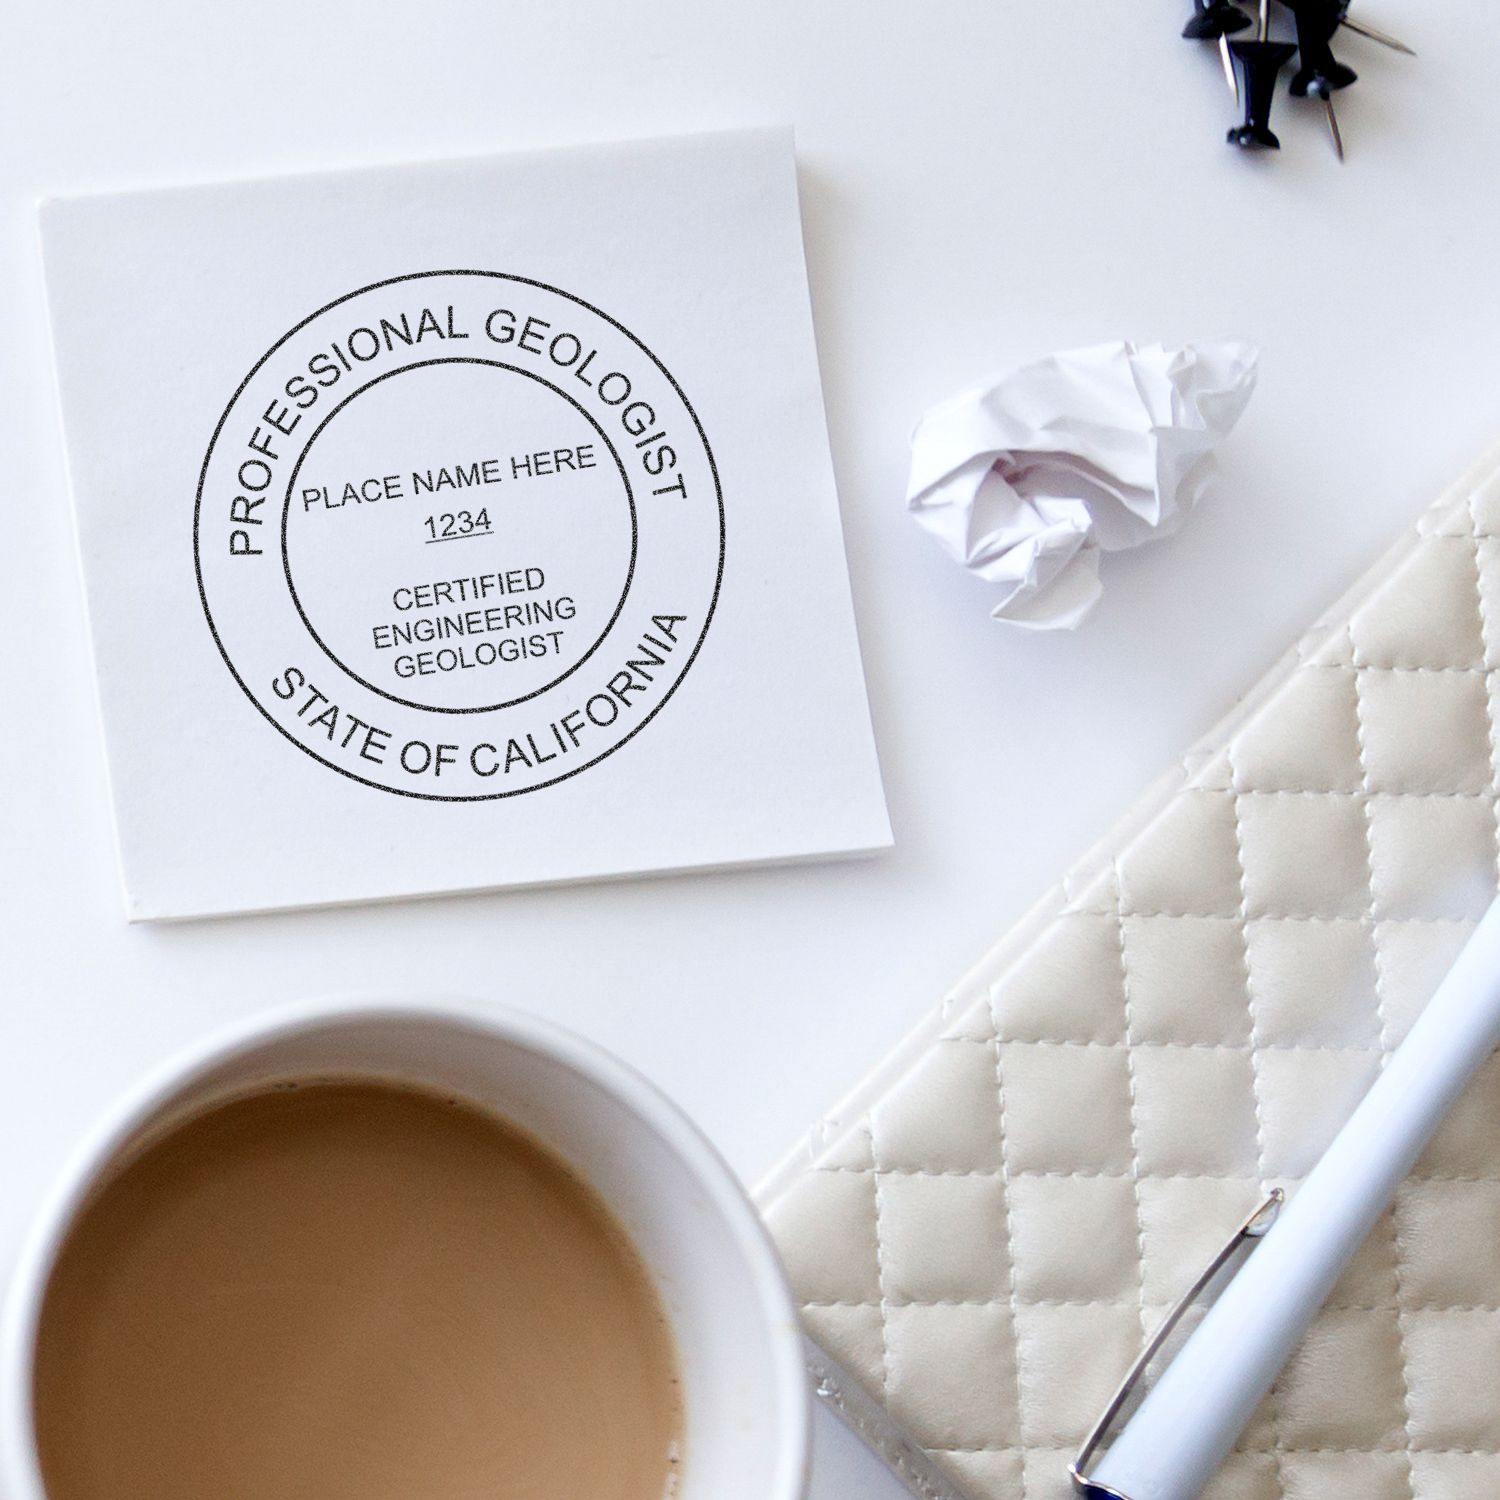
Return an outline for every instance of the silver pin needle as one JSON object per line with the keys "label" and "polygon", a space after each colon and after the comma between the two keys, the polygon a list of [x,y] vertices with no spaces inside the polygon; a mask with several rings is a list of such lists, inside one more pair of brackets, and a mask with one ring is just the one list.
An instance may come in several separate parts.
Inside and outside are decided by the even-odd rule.
{"label": "silver pin needle", "polygon": [[1414,50],[1394,37],[1362,22],[1354,20],[1346,15],[1341,23],[1344,27],[1375,42],[1405,55],[1413,57],[1417,56]]}
{"label": "silver pin needle", "polygon": [[1266,42],[1269,37],[1269,15],[1270,9],[1269,0],[1260,0],[1259,11],[1258,39],[1262,42]]}
{"label": "silver pin needle", "polygon": [[1331,137],[1337,159],[1341,162],[1345,160],[1344,146],[1331,95],[1325,94],[1322,100]]}
{"label": "silver pin needle", "polygon": [[1240,107],[1240,90],[1238,76],[1234,67],[1227,34],[1221,34],[1218,39],[1218,48],[1226,79],[1231,92],[1235,100],[1236,108]]}

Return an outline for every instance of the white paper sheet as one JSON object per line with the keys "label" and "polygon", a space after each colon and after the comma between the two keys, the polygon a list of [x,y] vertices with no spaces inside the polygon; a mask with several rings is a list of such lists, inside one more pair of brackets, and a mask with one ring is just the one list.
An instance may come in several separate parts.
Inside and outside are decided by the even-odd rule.
{"label": "white paper sheet", "polygon": [[812,338],[790,133],[772,130],[62,202],[43,210],[47,276],[128,909],[133,917],[173,917],[868,851],[890,842],[854,628]]}

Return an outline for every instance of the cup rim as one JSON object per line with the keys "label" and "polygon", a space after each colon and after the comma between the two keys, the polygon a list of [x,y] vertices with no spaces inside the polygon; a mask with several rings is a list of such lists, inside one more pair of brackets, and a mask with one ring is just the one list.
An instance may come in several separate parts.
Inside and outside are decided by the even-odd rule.
{"label": "cup rim", "polygon": [[600,1045],[559,1024],[507,1004],[451,995],[401,998],[359,995],[326,995],[282,1005],[216,1028],[161,1061],[101,1111],[77,1143],[26,1231],[9,1279],[0,1326],[0,1460],[11,1500],[46,1500],[35,1444],[31,1372],[44,1290],[63,1238],[97,1177],[140,1126],[161,1106],[219,1066],[271,1041],[289,1039],[333,1024],[382,1020],[432,1022],[476,1030],[560,1065],[614,1097],[651,1129],[688,1169],[743,1253],[772,1351],[778,1428],[775,1474],[765,1500],[803,1500],[810,1459],[811,1394],[803,1358],[800,1325],[787,1279],[769,1234],[740,1181],[716,1147],[680,1107],[640,1071]]}

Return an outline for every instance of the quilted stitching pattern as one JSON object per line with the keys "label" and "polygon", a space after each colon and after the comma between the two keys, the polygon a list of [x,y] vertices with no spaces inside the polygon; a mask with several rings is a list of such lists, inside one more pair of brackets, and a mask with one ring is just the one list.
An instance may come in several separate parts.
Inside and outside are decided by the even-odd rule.
{"label": "quilted stitching pattern", "polygon": [[[1405,1032],[1496,889],[1500,784],[1500,478],[1493,463],[1466,477],[1366,583],[1060,887],[762,1192],[811,1332],[977,1497],[1063,1500],[1066,1462],[1143,1337],[1269,1183],[1294,1189]],[[1490,1060],[1354,1263],[1209,1494],[1212,1500],[1462,1500],[1500,1492],[1500,1058]]]}

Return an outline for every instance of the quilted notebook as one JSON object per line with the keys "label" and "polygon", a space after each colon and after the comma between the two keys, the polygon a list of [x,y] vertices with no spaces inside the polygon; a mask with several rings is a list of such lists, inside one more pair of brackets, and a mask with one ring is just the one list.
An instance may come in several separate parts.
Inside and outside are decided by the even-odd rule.
{"label": "quilted notebook", "polygon": [[[1148,1332],[1269,1184],[1295,1189],[1419,1011],[1496,890],[1500,785],[1500,454],[1469,472],[1416,527],[956,988],[946,1001],[762,1186],[761,1204],[789,1268],[810,1335],[978,1500],[1060,1500],[1070,1493],[1064,1467]],[[1207,1496],[1214,1500],[1461,1500],[1500,1495],[1500,1056],[1488,1061],[1353,1264]]]}

